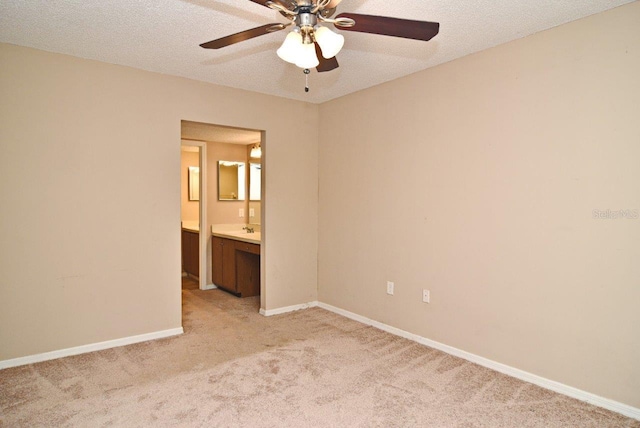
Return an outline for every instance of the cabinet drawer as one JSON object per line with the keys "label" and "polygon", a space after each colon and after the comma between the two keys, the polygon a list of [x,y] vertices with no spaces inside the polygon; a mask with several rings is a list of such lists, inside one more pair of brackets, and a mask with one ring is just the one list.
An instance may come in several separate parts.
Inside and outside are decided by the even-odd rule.
{"label": "cabinet drawer", "polygon": [[259,255],[260,253],[260,245],[238,241],[235,242],[235,247],[237,251],[242,251],[250,253]]}

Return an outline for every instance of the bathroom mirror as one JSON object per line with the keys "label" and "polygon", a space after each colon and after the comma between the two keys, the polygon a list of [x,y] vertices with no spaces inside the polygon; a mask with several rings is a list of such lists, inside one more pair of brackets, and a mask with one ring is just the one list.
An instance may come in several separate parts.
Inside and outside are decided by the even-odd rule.
{"label": "bathroom mirror", "polygon": [[249,201],[260,201],[261,197],[261,164],[257,163],[250,163],[249,170]]}
{"label": "bathroom mirror", "polygon": [[200,194],[199,171],[199,167],[194,167],[190,166],[192,167],[188,167],[188,201],[200,201]]}
{"label": "bathroom mirror", "polygon": [[245,200],[246,179],[245,162],[227,161],[218,161],[218,201],[241,201]]}

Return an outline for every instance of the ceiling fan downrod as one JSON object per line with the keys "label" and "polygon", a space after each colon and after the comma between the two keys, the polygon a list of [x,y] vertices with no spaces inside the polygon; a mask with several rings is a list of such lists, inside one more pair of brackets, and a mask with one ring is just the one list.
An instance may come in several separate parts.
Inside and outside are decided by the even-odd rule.
{"label": "ceiling fan downrod", "polygon": [[308,93],[309,91],[309,78],[310,70],[305,68],[303,72],[304,72],[305,76],[305,92]]}

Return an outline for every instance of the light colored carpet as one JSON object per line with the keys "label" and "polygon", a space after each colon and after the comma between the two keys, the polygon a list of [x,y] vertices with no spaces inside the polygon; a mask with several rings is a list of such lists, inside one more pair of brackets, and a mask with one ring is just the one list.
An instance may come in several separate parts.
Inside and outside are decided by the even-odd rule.
{"label": "light colored carpet", "polygon": [[318,308],[267,318],[258,315],[259,298],[238,299],[219,290],[200,291],[187,281],[183,290],[185,335],[0,371],[0,427],[54,426],[59,427],[140,427],[144,426],[225,427],[640,427],[639,422],[520,381],[435,350],[358,323]]}

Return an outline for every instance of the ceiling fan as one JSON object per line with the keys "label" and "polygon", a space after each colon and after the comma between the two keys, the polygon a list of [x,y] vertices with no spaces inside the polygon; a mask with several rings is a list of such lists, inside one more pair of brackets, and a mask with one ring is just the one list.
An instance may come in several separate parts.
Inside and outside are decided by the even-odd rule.
{"label": "ceiling fan", "polygon": [[[199,46],[208,49],[218,49],[253,38],[285,29],[289,26],[294,25],[293,31],[288,34],[277,53],[280,58],[303,69],[307,77],[311,68],[316,68],[319,73],[334,70],[339,66],[336,56],[344,44],[344,37],[319,24],[332,24],[339,30],[376,34],[425,41],[432,39],[439,32],[439,23],[351,13],[342,13],[333,18],[337,6],[343,0],[250,0],[253,2],[277,11],[292,22],[286,23],[271,23],[204,43]],[[308,91],[308,86],[304,89]]]}

